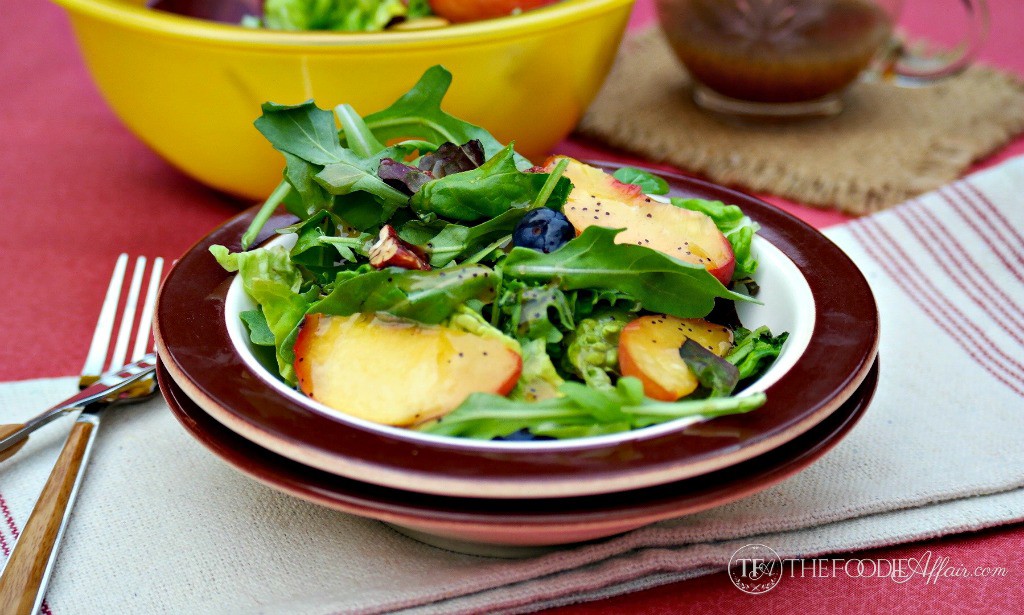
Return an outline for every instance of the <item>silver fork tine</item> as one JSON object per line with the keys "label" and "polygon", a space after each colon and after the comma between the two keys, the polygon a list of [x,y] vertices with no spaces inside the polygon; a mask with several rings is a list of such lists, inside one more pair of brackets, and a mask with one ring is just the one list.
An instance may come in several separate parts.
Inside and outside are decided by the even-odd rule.
{"label": "silver fork tine", "polygon": [[149,351],[149,343],[152,337],[152,322],[156,299],[161,279],[164,260],[160,257],[156,257],[153,262],[149,283],[140,319],[139,326],[132,355],[131,361],[137,361]]}
{"label": "silver fork tine", "polygon": [[142,278],[145,270],[146,260],[145,256],[139,256],[136,262],[126,299],[121,322],[108,370],[112,370],[124,365],[126,361],[129,343],[133,329],[136,310],[141,289]]}
{"label": "silver fork tine", "polygon": [[82,370],[83,380],[87,377],[97,378],[102,373],[114,326],[115,317],[128,259],[128,254],[122,253],[116,261],[115,266],[94,332],[86,360]]}

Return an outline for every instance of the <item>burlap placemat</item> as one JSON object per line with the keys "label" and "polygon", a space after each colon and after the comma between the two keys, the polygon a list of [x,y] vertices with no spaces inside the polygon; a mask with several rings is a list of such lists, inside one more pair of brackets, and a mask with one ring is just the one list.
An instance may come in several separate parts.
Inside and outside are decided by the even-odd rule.
{"label": "burlap placemat", "polygon": [[578,132],[657,162],[664,162],[705,176],[715,181],[857,215],[877,211],[957,179],[973,161],[980,159],[1024,131],[1024,84],[1020,79],[988,67],[974,66],[960,75],[929,87],[905,88],[886,83],[860,83],[850,90],[844,111],[837,117],[781,126],[735,126],[717,119],[695,107],[688,92],[689,79],[656,27],[626,38],[607,81],[579,126]]}

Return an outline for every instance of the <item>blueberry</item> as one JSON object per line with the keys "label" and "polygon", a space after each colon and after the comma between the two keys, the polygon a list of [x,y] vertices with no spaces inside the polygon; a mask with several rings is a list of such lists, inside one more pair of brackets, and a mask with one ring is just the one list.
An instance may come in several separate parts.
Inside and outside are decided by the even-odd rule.
{"label": "blueberry", "polygon": [[549,253],[555,251],[575,236],[575,229],[564,214],[548,208],[543,207],[527,212],[516,226],[513,233],[514,246],[530,248],[545,253]]}
{"label": "blueberry", "polygon": [[534,441],[553,440],[554,438],[547,436],[540,436],[532,434],[526,427],[517,431],[504,436],[498,436],[493,439],[497,441]]}

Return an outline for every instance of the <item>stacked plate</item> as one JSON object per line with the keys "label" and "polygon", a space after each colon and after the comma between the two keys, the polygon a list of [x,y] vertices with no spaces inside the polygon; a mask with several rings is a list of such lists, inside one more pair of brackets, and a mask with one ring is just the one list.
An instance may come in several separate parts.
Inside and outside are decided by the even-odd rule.
{"label": "stacked plate", "polygon": [[[322,406],[285,386],[255,360],[237,314],[249,306],[239,283],[216,263],[207,248],[218,243],[234,250],[256,211],[244,212],[200,241],[173,267],[161,291],[156,323],[161,389],[173,412],[194,437],[239,471],[286,493],[340,510],[389,522],[430,543],[480,552],[490,547],[555,545],[603,537],[732,501],[771,486],[810,464],[844,436],[867,408],[877,381],[878,316],[869,287],[853,263],[829,240],[796,218],[752,197],[698,180],[659,173],[669,180],[674,194],[736,203],[762,227],[754,248],[761,262],[757,276],[762,304],[740,307],[740,320],[791,333],[781,357],[753,387],[765,391],[769,402],[754,412],[701,422],[677,421],[624,434],[571,440],[528,442],[484,442],[435,436],[363,422]],[[294,221],[283,215],[270,219],[263,236]]]}

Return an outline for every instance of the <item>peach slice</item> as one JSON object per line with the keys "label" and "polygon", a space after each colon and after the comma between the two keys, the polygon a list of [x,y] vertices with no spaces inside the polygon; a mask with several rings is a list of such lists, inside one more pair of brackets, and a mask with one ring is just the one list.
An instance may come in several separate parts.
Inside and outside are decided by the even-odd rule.
{"label": "peach slice", "polygon": [[673,401],[692,393],[700,383],[678,353],[686,339],[692,339],[718,356],[723,356],[732,348],[733,334],[728,328],[699,319],[682,319],[665,315],[651,315],[638,318],[630,322],[621,332],[618,345],[621,375],[636,377],[641,380],[646,395],[651,398],[666,401]]}
{"label": "peach slice", "polygon": [[515,386],[521,370],[521,356],[500,341],[441,326],[433,326],[379,316],[359,314],[346,317],[308,314],[295,343],[295,369],[300,389],[311,398],[352,416],[387,425],[409,426],[442,416],[455,408],[473,392],[487,392],[505,395]]}
{"label": "peach slice", "polygon": [[431,9],[437,15],[456,23],[482,20],[510,15],[518,11],[526,11],[556,2],[558,0],[430,0]]}
{"label": "peach slice", "polygon": [[[580,234],[586,228],[593,225],[626,229],[616,237],[616,244],[630,243],[651,248],[686,262],[703,266],[725,286],[730,282],[735,268],[735,257],[730,243],[711,218],[705,214],[658,202],[643,194],[637,185],[625,184],[601,170],[570,158],[565,174],[573,183],[574,187],[562,211]],[[548,159],[543,169],[548,172],[564,157],[556,156]]]}

